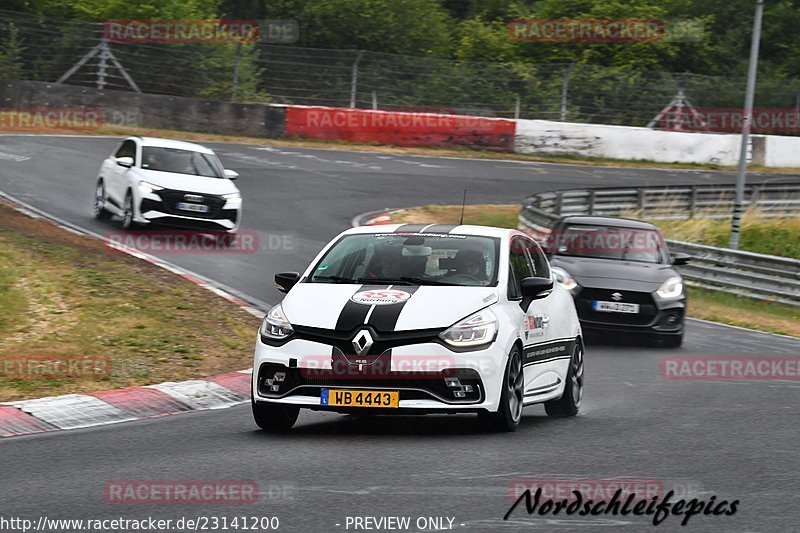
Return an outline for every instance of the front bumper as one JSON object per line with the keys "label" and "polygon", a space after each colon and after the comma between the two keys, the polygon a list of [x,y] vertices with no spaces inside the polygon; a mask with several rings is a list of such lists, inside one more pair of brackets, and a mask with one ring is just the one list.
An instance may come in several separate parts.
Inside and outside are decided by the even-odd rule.
{"label": "front bumper", "polygon": [[[686,302],[685,296],[679,300],[663,301],[656,297],[652,293],[636,292],[622,290],[596,289],[583,287],[577,293],[573,293],[577,313],[583,329],[592,332],[632,332],[666,334],[679,334],[683,331]],[[592,306],[592,302],[596,300],[609,300],[608,294],[613,292],[623,294],[623,302],[639,304],[640,312],[635,314],[604,312],[595,311]]]}
{"label": "front bumper", "polygon": [[184,194],[194,194],[190,192],[166,190],[161,190],[142,195],[139,206],[139,222],[148,223],[195,230],[216,230],[231,231],[237,229],[241,216],[241,201],[235,202],[227,201],[222,197],[214,195],[202,195],[204,199],[203,204],[208,207],[208,213],[193,213],[177,209],[177,203]]}
{"label": "front bumper", "polygon": [[[256,343],[252,388],[254,401],[289,404],[317,410],[384,412],[473,412],[485,410],[493,411],[497,410],[507,354],[494,343],[484,350],[456,353],[435,342],[393,347],[380,355],[372,357],[370,364],[359,365],[351,362],[356,356],[343,356],[330,345],[303,339],[292,340],[281,346],[266,346],[259,337]],[[399,391],[399,408],[384,409],[322,406],[320,396],[323,388],[394,391]],[[275,380],[275,372],[283,374],[281,382]]]}

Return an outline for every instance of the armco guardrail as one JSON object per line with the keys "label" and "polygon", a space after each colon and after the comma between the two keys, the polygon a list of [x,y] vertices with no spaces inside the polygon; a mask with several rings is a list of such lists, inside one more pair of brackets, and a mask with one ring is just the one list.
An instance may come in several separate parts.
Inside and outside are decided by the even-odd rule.
{"label": "armco guardrail", "polygon": [[[730,217],[734,192],[734,186],[706,185],[692,186],[566,190],[535,194],[526,198],[519,216],[519,229],[541,240],[548,235],[552,226],[561,216],[578,215],[618,216],[627,214],[646,219],[703,217],[722,218]],[[691,264],[678,268],[690,285],[760,299],[800,306],[800,260],[732,250],[684,242],[667,240],[670,250],[689,254],[694,257]],[[747,187],[745,209],[755,209],[760,215],[773,217],[800,216],[800,183],[787,184],[756,184]]]}

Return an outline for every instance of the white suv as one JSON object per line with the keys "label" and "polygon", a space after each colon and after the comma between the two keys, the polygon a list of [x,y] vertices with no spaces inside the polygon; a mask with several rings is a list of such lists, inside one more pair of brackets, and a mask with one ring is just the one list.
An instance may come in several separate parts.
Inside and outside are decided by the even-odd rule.
{"label": "white suv", "polygon": [[122,229],[130,229],[133,225],[154,223],[183,228],[224,232],[231,232],[237,229],[241,219],[242,198],[239,190],[232,181],[239,175],[234,171],[224,169],[214,151],[197,144],[158,138],[129,137],[102,163],[97,179],[94,198],[94,216],[99,219],[107,219],[114,215],[120,216]]}

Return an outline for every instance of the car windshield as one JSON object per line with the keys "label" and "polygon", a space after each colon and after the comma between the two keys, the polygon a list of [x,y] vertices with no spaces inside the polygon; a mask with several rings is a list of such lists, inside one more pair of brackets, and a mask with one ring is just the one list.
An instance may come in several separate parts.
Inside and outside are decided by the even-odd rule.
{"label": "car windshield", "polygon": [[142,150],[142,168],[147,170],[177,173],[216,178],[224,178],[224,173],[222,166],[214,154],[203,153],[189,150],[161,147],[144,146]]}
{"label": "car windshield", "polygon": [[330,248],[315,267],[308,283],[368,283],[391,284],[475,286],[493,286],[497,284],[498,261],[500,239],[491,237],[466,235],[408,233],[347,234]]}
{"label": "car windshield", "polygon": [[666,247],[660,232],[654,229],[643,229],[581,224],[569,224],[554,232],[548,239],[548,249],[555,255],[634,261],[649,263],[667,263]]}

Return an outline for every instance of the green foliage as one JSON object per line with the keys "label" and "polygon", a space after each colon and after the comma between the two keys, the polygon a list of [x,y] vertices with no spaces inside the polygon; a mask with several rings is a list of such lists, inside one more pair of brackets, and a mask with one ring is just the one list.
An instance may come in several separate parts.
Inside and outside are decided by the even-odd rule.
{"label": "green foliage", "polygon": [[0,29],[8,36],[0,42],[0,79],[9,80],[18,80],[24,78],[24,73],[22,61],[22,53],[24,50],[19,39],[18,30],[12,22],[5,24],[0,24]]}

